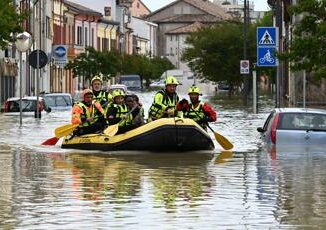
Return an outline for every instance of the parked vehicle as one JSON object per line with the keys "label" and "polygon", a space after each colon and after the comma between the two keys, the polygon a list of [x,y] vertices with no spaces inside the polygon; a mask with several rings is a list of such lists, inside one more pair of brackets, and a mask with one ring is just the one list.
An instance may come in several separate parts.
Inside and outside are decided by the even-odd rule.
{"label": "parked vehicle", "polygon": [[46,94],[42,95],[43,98],[45,102],[45,104],[53,110],[53,109],[58,110],[69,110],[71,109],[73,105],[73,101],[71,95],[72,94],[66,93],[48,93],[50,94]]}
{"label": "parked vehicle", "polygon": [[118,83],[121,84],[126,85],[129,92],[130,91],[141,91],[142,89],[142,81],[140,76],[135,74],[133,75],[120,75]]}
{"label": "parked vehicle", "polygon": [[157,81],[155,81],[149,84],[151,85],[148,86],[153,87],[160,87],[164,88],[165,86],[165,79],[161,79]]}
{"label": "parked vehicle", "polygon": [[128,90],[126,85],[122,84],[113,84],[115,85],[110,85],[108,91],[109,93],[113,93],[111,92],[116,89],[120,89],[120,90],[124,91],[125,94],[128,94]]}
{"label": "parked vehicle", "polygon": [[[28,96],[22,98],[22,108],[23,116],[32,116],[36,117],[37,105],[37,97],[35,96]],[[3,106],[3,111],[5,115],[20,115],[20,98],[18,97],[13,97],[7,99]],[[42,97],[39,97],[39,110],[41,114],[45,111],[50,113],[51,109],[50,108],[46,106]]]}
{"label": "parked vehicle", "polygon": [[294,108],[275,108],[269,115],[265,122],[263,127],[256,128],[258,129],[256,130],[262,134],[262,139],[268,146],[277,145],[275,146],[281,145],[310,146],[315,145],[326,145],[326,110],[316,109]]}

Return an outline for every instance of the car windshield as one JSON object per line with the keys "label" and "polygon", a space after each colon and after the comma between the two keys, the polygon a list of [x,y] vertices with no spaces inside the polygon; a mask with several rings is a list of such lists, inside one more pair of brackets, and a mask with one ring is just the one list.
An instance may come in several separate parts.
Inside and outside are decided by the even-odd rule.
{"label": "car windshield", "polygon": [[[22,111],[25,112],[35,111],[36,109],[36,100],[22,100]],[[20,101],[18,100],[16,101],[11,101],[9,111],[12,112],[19,112],[20,110],[19,105],[20,107]]]}
{"label": "car windshield", "polygon": [[140,82],[135,80],[130,80],[132,81],[123,81],[124,84],[128,87],[140,87]]}
{"label": "car windshield", "polygon": [[71,106],[72,104],[70,97],[65,95],[52,96],[48,95],[50,96],[44,96],[44,100],[47,106],[52,107],[60,107]]}
{"label": "car windshield", "polygon": [[318,130],[325,130],[326,132],[326,115],[322,114],[312,113],[282,113],[281,115],[280,113],[280,118],[279,129],[283,129],[304,130],[309,130],[313,129]]}

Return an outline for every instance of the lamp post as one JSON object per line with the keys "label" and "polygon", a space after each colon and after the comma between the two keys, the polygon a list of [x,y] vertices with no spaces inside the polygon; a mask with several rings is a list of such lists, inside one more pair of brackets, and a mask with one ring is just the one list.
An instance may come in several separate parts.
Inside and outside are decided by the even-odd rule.
{"label": "lamp post", "polygon": [[30,49],[30,48],[32,44],[32,36],[27,32],[22,32],[24,33],[17,34],[15,43],[16,47],[19,52],[20,60],[20,100],[20,126],[22,126],[22,72],[23,74],[22,67],[22,53],[25,52]]}

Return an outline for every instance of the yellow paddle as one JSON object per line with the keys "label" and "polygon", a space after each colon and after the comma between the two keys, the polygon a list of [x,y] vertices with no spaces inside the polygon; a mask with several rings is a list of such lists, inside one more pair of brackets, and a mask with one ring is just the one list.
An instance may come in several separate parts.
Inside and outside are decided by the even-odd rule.
{"label": "yellow paddle", "polygon": [[64,125],[55,129],[55,137],[53,137],[43,142],[42,145],[55,145],[61,137],[67,136],[68,135],[74,131],[78,126],[78,124],[66,124],[68,125]]}
{"label": "yellow paddle", "polygon": [[222,135],[216,132],[209,126],[208,122],[207,121],[207,126],[214,134],[216,140],[225,150],[229,150],[233,148],[233,144],[226,138]]}
{"label": "yellow paddle", "polygon": [[118,131],[119,127],[119,124],[120,123],[126,119],[137,107],[136,105],[135,107],[134,107],[127,113],[125,117],[120,120],[120,122],[116,124],[108,126],[103,132],[104,134],[109,136],[111,137],[115,135]]}
{"label": "yellow paddle", "polygon": [[119,123],[109,126],[103,131],[105,135],[107,135],[111,137],[115,135],[118,131],[119,127]]}
{"label": "yellow paddle", "polygon": [[[233,148],[233,145],[227,138],[220,134],[216,132],[210,127],[208,122],[206,120],[206,124],[209,129],[213,132],[216,140],[225,150],[229,150]],[[198,116],[199,116],[197,112],[197,111],[192,108],[190,109],[195,112],[197,115]]]}
{"label": "yellow paddle", "polygon": [[80,124],[66,124],[68,125],[64,125],[55,129],[55,136],[58,138],[60,138],[68,135],[74,131],[79,125]]}

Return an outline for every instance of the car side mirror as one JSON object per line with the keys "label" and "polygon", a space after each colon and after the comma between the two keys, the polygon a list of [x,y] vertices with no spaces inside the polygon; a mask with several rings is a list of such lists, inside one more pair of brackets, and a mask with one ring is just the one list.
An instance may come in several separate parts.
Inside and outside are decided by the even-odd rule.
{"label": "car side mirror", "polygon": [[265,131],[262,127],[258,127],[257,130],[258,132],[263,133]]}

